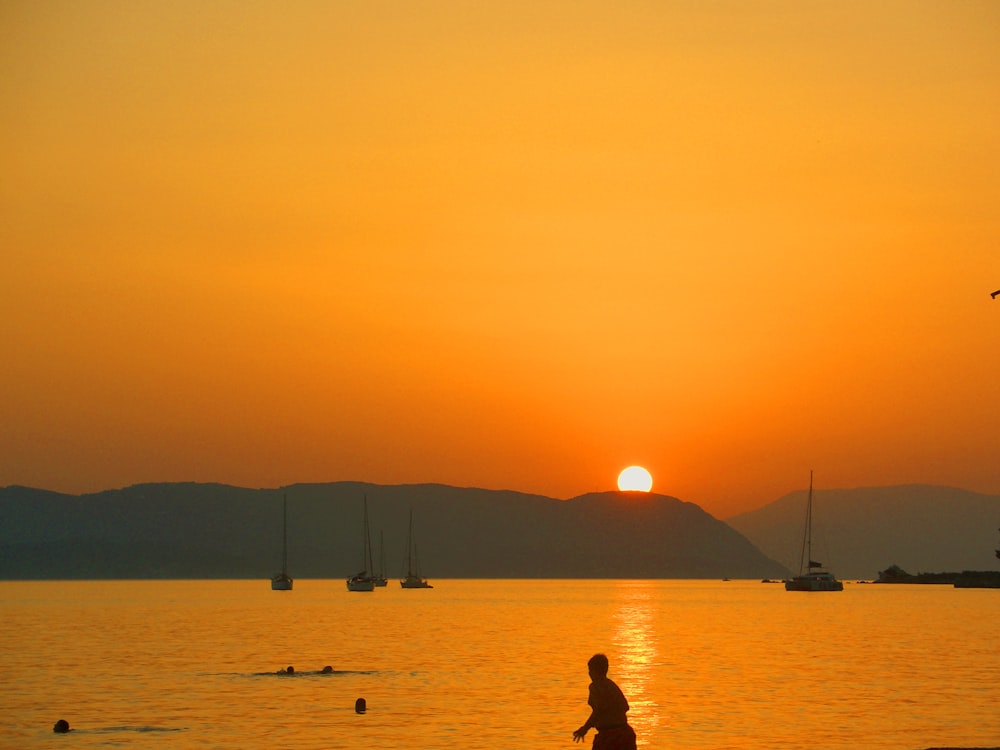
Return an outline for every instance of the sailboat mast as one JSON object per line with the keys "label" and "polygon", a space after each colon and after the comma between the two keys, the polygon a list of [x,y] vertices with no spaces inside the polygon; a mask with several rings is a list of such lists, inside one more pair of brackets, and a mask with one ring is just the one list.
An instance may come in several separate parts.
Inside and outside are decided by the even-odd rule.
{"label": "sailboat mast", "polygon": [[810,474],[810,482],[807,509],[807,570],[811,571],[813,566],[812,561],[813,559],[811,549],[811,521],[813,502],[813,472],[811,469]]}
{"label": "sailboat mast", "polygon": [[372,548],[370,533],[370,527],[367,509],[367,505],[366,503],[365,512],[365,537],[367,560],[367,569],[372,574],[374,574],[374,566]]}
{"label": "sailboat mast", "polygon": [[411,507],[409,515],[409,522],[408,545],[407,558],[408,562],[407,573],[408,577],[412,576],[413,572],[412,529],[412,522],[413,512]]}
{"label": "sailboat mast", "polygon": [[807,503],[807,507],[805,525],[805,532],[803,536],[803,546],[800,555],[800,560],[799,575],[811,569],[812,556],[811,551],[811,525],[813,482],[813,472],[811,469],[810,474],[810,482]]}
{"label": "sailboat mast", "polygon": [[372,569],[370,542],[370,534],[366,494],[363,497],[364,508],[363,529],[364,535],[362,549],[362,560],[361,562],[362,568],[367,576]]}
{"label": "sailboat mast", "polygon": [[380,530],[380,542],[379,555],[380,559],[379,566],[377,573],[379,577],[384,576],[385,568],[384,538],[383,531]]}
{"label": "sailboat mast", "polygon": [[283,546],[282,569],[282,574],[287,576],[287,493],[283,497]]}

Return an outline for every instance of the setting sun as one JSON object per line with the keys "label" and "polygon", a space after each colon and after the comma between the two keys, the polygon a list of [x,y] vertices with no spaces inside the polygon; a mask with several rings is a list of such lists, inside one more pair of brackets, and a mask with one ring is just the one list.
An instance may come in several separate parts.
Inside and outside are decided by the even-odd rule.
{"label": "setting sun", "polygon": [[432,483],[571,498],[605,487],[615,464],[642,461],[658,468],[658,490],[725,518],[753,510],[801,485],[804,466],[823,467],[824,489],[923,483],[1000,495],[999,389],[1000,273],[995,238],[1000,235],[1000,98],[1000,4],[993,2],[864,3],[730,2],[545,3],[366,3],[362,2],[236,3],[0,2],[0,245],[0,318],[4,323],[0,484],[84,494],[162,480],[263,488],[350,480],[389,485]]}
{"label": "setting sun", "polygon": [[629,466],[620,473],[618,477],[618,487],[620,491],[627,491],[650,492],[652,485],[652,479],[651,475],[645,468],[638,466]]}

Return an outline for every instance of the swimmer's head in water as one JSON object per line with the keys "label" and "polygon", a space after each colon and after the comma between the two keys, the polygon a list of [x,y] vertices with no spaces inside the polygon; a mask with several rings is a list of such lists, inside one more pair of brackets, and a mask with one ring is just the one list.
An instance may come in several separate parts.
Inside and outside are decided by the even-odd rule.
{"label": "swimmer's head in water", "polygon": [[66,733],[70,731],[70,727],[67,721],[63,719],[59,719],[54,725],[53,730],[56,733]]}
{"label": "swimmer's head in water", "polygon": [[320,671],[323,673],[331,673],[334,671],[333,670],[332,666],[324,666],[322,670]]}

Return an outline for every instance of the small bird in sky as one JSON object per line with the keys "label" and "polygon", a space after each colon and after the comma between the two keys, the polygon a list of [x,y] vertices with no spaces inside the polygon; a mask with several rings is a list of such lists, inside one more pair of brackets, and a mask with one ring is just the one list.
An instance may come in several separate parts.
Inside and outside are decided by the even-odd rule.
{"label": "small bird in sky", "polygon": [[1000,290],[998,290],[991,293],[991,298],[994,299],[999,295],[1000,295]]}

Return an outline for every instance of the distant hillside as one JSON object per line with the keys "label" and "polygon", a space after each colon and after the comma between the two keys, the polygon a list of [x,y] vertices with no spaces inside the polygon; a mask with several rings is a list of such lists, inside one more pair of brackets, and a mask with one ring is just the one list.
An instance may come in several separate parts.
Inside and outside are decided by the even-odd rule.
{"label": "distant hillside", "polygon": [[382,539],[390,578],[403,574],[409,511],[413,508],[416,543],[423,573],[432,578],[657,578],[783,577],[789,571],[760,553],[746,538],[695,505],[665,496],[614,492],[585,495],[568,501],[518,493],[428,485],[383,486],[346,482],[256,490],[213,484],[149,484],[77,497],[21,487],[0,488],[0,579],[155,578],[269,578],[280,566],[282,496],[288,497],[289,568],[292,576],[304,578],[344,578],[360,569],[363,497],[367,496],[373,545],[377,553]]}
{"label": "distant hillside", "polygon": [[[921,485],[814,491],[813,522],[814,556],[841,578],[874,579],[880,571],[894,564],[912,573],[972,570],[994,570],[1000,567],[994,551],[997,547],[1000,522],[1000,496],[984,495],[960,489]],[[789,494],[762,508],[727,519],[727,523],[745,535],[768,556],[796,571],[802,541],[807,491],[800,491]]]}

